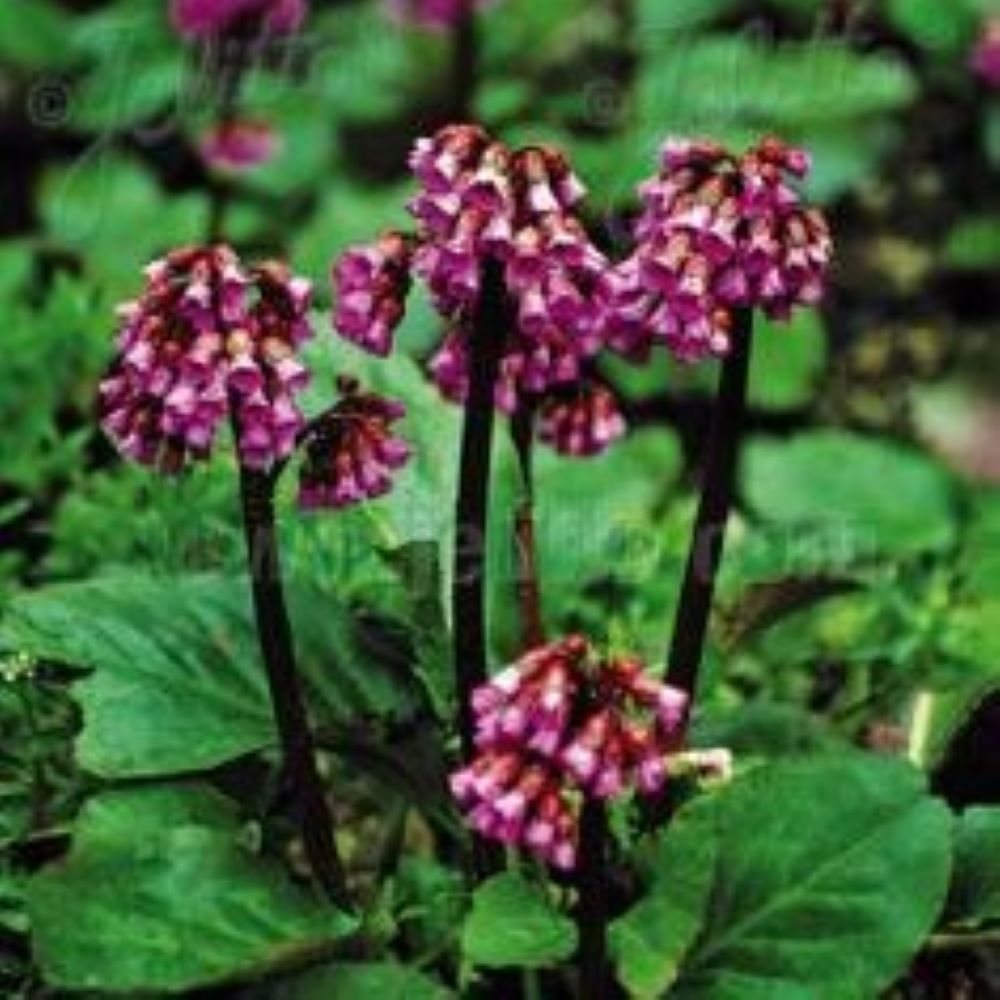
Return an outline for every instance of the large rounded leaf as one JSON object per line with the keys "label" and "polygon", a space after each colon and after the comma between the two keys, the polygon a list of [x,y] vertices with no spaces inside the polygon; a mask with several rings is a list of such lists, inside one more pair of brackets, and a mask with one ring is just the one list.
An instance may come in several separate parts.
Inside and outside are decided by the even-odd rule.
{"label": "large rounded leaf", "polygon": [[715,795],[696,802],[685,811],[685,826],[677,825],[677,835],[692,838],[691,823],[716,844],[713,880],[700,934],[683,961],[673,996],[694,1000],[807,1000],[871,1000],[901,972],[935,923],[946,893],[950,863],[950,815],[943,805],[927,796],[919,773],[902,762],[853,754],[762,766]]}
{"label": "large rounded leaf", "polygon": [[178,992],[260,975],[329,953],[338,941],[355,929],[355,921],[295,887],[279,867],[254,855],[241,841],[241,829],[231,803],[203,785],[175,785],[109,793],[90,800],[79,820],[69,858],[44,869],[29,882],[28,900],[35,954],[48,984],[58,987],[123,993]]}
{"label": "large rounded leaf", "polygon": [[[118,574],[84,582],[52,586],[18,596],[10,605],[0,628],[0,646],[93,671],[75,687],[85,720],[77,749],[81,765],[104,777],[147,777],[201,770],[273,744],[277,737],[251,614],[248,584],[240,577],[201,575],[152,578],[134,574]],[[315,716],[322,722],[354,721],[367,716],[411,716],[419,696],[403,649],[388,637],[366,628],[329,594],[310,587],[292,586],[289,595],[299,654]]]}
{"label": "large rounded leaf", "polygon": [[844,558],[866,559],[876,555],[900,555],[948,547],[955,535],[955,522],[951,482],[946,472],[925,457],[900,446],[838,431],[804,433],[789,441],[754,441],[749,445],[745,458],[743,485],[749,503],[762,518],[789,531],[789,544],[802,530],[826,532],[830,544],[839,543]]}

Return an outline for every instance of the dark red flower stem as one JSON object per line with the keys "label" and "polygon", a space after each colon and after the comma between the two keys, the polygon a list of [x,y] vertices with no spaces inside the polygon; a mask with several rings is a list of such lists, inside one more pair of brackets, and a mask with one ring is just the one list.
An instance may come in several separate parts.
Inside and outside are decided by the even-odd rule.
{"label": "dark red flower stem", "polygon": [[580,830],[577,921],[578,931],[578,961],[579,979],[577,995],[581,1000],[603,1000],[610,995],[607,961],[607,933],[608,911],[607,887],[608,847],[608,821],[605,805],[598,801],[587,797],[581,813]]}
{"label": "dark red flower stem", "polygon": [[723,554],[726,529],[733,502],[741,433],[744,418],[752,345],[753,323],[752,310],[739,310],[735,313],[731,352],[723,362],[720,382],[712,417],[699,505],[689,547],[687,562],[675,618],[666,671],[667,682],[689,694],[689,711],[695,697],[717,577]]}
{"label": "dark red flower stem", "polygon": [[[494,419],[494,394],[504,342],[512,320],[501,264],[489,259],[482,267],[480,297],[469,327],[469,383],[464,414],[455,520],[455,542],[452,591],[453,653],[462,755],[467,762],[475,754],[472,692],[487,679],[486,565],[487,561],[487,533]],[[476,872],[481,878],[502,867],[502,851],[477,838],[474,843]]]}
{"label": "dark red flower stem", "polygon": [[302,838],[306,856],[315,877],[331,901],[347,911],[353,907],[346,888],[346,875],[335,842],[333,820],[326,796],[326,790],[316,767],[315,748],[302,694],[285,597],[279,555],[274,505],[275,477],[268,473],[240,468],[240,490],[246,548],[257,630],[282,751],[283,776],[287,786],[293,817]]}
{"label": "dark red flower stem", "polygon": [[535,412],[534,403],[523,399],[511,420],[511,435],[517,456],[520,474],[521,494],[516,504],[514,526],[515,569],[516,575],[515,586],[521,624],[521,648],[526,651],[543,644],[545,635],[544,630],[534,514],[535,500],[533,451]]}
{"label": "dark red flower stem", "polygon": [[479,44],[474,0],[465,0],[462,12],[453,25],[451,41],[452,45],[449,118],[451,122],[461,123],[470,121],[474,118],[476,92],[478,80]]}
{"label": "dark red flower stem", "polygon": [[491,260],[483,266],[481,293],[469,330],[469,385],[464,410],[456,515],[456,536],[452,600],[456,689],[460,707],[460,731],[464,756],[469,759],[474,751],[474,717],[471,704],[472,691],[487,679],[487,639],[485,590],[488,508],[494,421],[494,392],[504,340],[509,326],[510,309],[500,264]]}

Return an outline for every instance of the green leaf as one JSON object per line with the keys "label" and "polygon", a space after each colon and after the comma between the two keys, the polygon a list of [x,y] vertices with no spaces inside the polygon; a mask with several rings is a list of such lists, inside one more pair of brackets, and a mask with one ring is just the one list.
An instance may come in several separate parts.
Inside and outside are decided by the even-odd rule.
{"label": "green leaf", "polygon": [[[328,28],[328,42],[318,53],[310,72],[310,84],[322,98],[327,114],[332,120],[362,123],[380,123],[403,114],[410,105],[443,79],[447,51],[443,39],[433,33],[422,33],[392,21],[379,4],[344,5],[328,14],[325,21],[317,21],[316,34],[322,37],[322,25]],[[406,157],[401,149],[400,163]]]}
{"label": "green leaf", "polygon": [[942,804],[926,796],[920,774],[899,761],[853,754],[777,763],[758,768],[717,793],[694,802],[684,810],[717,844],[712,888],[703,929],[686,956],[672,997],[705,1000],[759,997],[780,1000],[817,997],[867,1000],[894,981],[933,925],[945,897],[950,866],[950,815]]}
{"label": "green leaf", "polygon": [[994,270],[1000,263],[1000,219],[995,216],[978,216],[965,219],[957,223],[947,235],[942,252],[944,265],[957,270],[987,271]]}
{"label": "green leaf", "polygon": [[1000,922],[1000,808],[992,807],[969,808],[958,818],[956,826],[954,871],[945,916],[948,923],[974,929],[985,924]]}
{"label": "green leaf", "polygon": [[[916,93],[915,80],[901,61],[884,55],[862,55],[834,41],[786,42],[778,44],[751,34],[701,37],[684,46],[655,44],[648,72],[640,78],[637,115],[639,122],[656,121],[659,132],[665,128],[765,130],[794,128],[886,113],[906,105]],[[656,116],[651,119],[643,116],[643,112]]]}
{"label": "green leaf", "polygon": [[962,54],[963,48],[969,45],[975,30],[977,21],[973,4],[960,0],[943,4],[933,0],[889,0],[885,5],[891,23],[906,34],[921,47],[945,54],[953,59]]}
{"label": "green leaf", "polygon": [[525,875],[514,871],[492,877],[477,889],[473,897],[472,910],[463,928],[462,949],[465,959],[473,965],[495,968],[506,967],[539,968],[555,964],[570,957],[576,948],[576,928],[572,921],[556,909],[542,885],[529,881]]}
{"label": "green leaf", "polygon": [[[159,188],[154,178],[136,161],[118,153],[104,140],[98,140],[68,166],[51,168],[42,175],[39,202],[46,233],[64,249],[79,254],[89,274],[117,294],[137,290],[141,283],[141,269],[155,254],[191,241],[193,235],[203,232],[207,216],[207,202],[203,194],[168,195]],[[138,227],[135,223],[136,218],[156,218],[156,226]]]}
{"label": "green leaf", "polygon": [[26,70],[50,69],[55,66],[66,65],[70,60],[71,54],[67,29],[70,16],[51,0],[14,0],[14,2],[0,4],[0,57],[5,68],[14,67]]}
{"label": "green leaf", "polygon": [[660,997],[676,978],[682,958],[701,930],[708,902],[719,843],[711,826],[703,822],[704,812],[682,811],[671,824],[669,836],[660,836],[653,865],[653,881],[641,901],[611,925],[609,940],[619,979],[633,997]]}
{"label": "green leaf", "polygon": [[[243,579],[209,575],[155,579],[136,575],[119,574],[86,582],[52,586],[14,598],[0,628],[0,646],[94,671],[75,687],[85,720],[76,751],[83,768],[106,777],[156,776],[209,768],[275,742],[274,726],[250,610],[247,584]],[[408,671],[408,654],[389,636],[367,629],[329,594],[293,586],[289,596],[301,663],[320,723],[354,722],[372,716],[411,717],[419,697]]]}
{"label": "green leaf", "polygon": [[751,441],[744,458],[743,483],[748,502],[764,520],[787,530],[790,543],[798,531],[819,529],[851,546],[858,562],[876,555],[903,555],[948,547],[955,535],[952,484],[946,472],[921,454],[900,446],[840,431],[822,430],[779,441]]}
{"label": "green leaf", "polygon": [[377,1000],[445,1000],[453,994],[442,985],[423,973],[391,962],[360,964],[335,963],[318,967],[304,974],[291,983],[276,985],[270,995],[277,1000]]}
{"label": "green leaf", "polygon": [[815,753],[831,749],[836,741],[835,735],[825,727],[822,719],[792,705],[763,700],[754,700],[729,709],[708,709],[696,715],[693,729],[697,746],[726,746],[739,758],[754,756],[776,757],[797,756],[810,752]]}
{"label": "green leaf", "polygon": [[826,363],[826,334],[818,313],[801,309],[788,324],[760,320],[755,343],[748,397],[752,405],[769,410],[785,410],[809,405],[814,399],[818,381]]}
{"label": "green leaf", "polygon": [[135,993],[150,991],[176,992],[217,985],[299,964],[329,953],[356,925],[352,919],[297,889],[279,867],[254,856],[244,843],[233,805],[207,787],[177,785],[105,793],[91,800],[80,815],[69,857],[42,870],[28,882],[28,904],[36,956],[48,984],[63,988]]}

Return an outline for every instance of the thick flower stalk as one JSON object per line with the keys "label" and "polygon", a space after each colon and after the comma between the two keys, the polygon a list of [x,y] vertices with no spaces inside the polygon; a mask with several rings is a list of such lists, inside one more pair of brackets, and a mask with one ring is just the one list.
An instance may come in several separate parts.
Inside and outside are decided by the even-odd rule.
{"label": "thick flower stalk", "polygon": [[628,658],[598,659],[585,639],[574,635],[531,651],[474,692],[472,706],[475,718],[476,757],[452,776],[452,791],[474,830],[486,838],[525,849],[555,867],[571,871],[577,864],[581,808],[585,801],[607,802],[631,793],[648,796],[661,792],[669,776],[668,753],[686,705],[686,695],[649,675],[638,660]]}
{"label": "thick flower stalk", "polygon": [[693,701],[735,487],[739,448],[751,359],[754,309],[774,318],[787,318],[795,307],[815,305],[822,297],[833,246],[823,214],[806,204],[791,183],[809,172],[809,155],[768,137],[739,157],[709,141],[670,140],[664,145],[660,173],[640,188],[644,207],[635,226],[636,250],[611,273],[606,283],[606,335],[610,344],[633,356],[644,358],[655,344],[663,344],[683,361],[718,355],[725,358],[712,419],[700,498],[667,657],[667,679]]}
{"label": "thick flower stalk", "polygon": [[807,154],[768,137],[739,157],[710,141],[668,140],[663,148],[660,173],[640,187],[643,208],[634,228],[636,250],[610,273],[606,286],[606,332],[609,345],[640,359],[656,344],[666,345],[679,359],[691,361],[712,355],[725,356],[731,349],[734,309],[761,309],[772,318],[786,318],[795,306],[813,305],[821,299],[832,246],[826,222],[819,212],[805,205],[790,181],[805,176],[810,166]]}
{"label": "thick flower stalk", "polygon": [[234,35],[248,36],[268,35],[272,36],[292,34],[299,29],[308,11],[307,0],[171,0],[171,15],[174,26],[185,37],[203,41]]}
{"label": "thick flower stalk", "polygon": [[291,454],[305,421],[295,400],[308,383],[308,373],[298,357],[299,348],[311,334],[307,315],[312,291],[309,281],[295,276],[279,262],[245,267],[228,247],[178,249],[148,266],[143,295],[119,308],[118,356],[100,391],[101,425],[124,456],[168,473],[180,472],[193,462],[208,459],[220,427],[232,414],[242,466],[265,471]]}
{"label": "thick flower stalk", "polygon": [[332,901],[345,909],[351,906],[335,839],[327,789],[316,768],[314,744],[298,671],[283,582],[275,507],[277,479],[300,444],[306,449],[300,477],[300,503],[306,507],[340,507],[386,493],[394,473],[407,459],[408,450],[391,429],[404,412],[399,405],[362,391],[351,379],[340,379],[341,400],[307,426],[295,400],[309,379],[297,353],[311,334],[308,317],[311,286],[279,262],[245,267],[227,246],[178,249],[147,267],[147,284],[140,298],[121,307],[118,355],[100,389],[101,424],[123,455],[167,473],[178,473],[210,455],[222,423],[230,423],[237,451],[244,534],[256,625],[282,752],[282,776],[288,809],[298,828],[313,873]]}
{"label": "thick flower stalk", "polygon": [[299,478],[299,505],[302,509],[341,508],[385,495],[391,490],[394,474],[410,459],[410,447],[394,433],[393,425],[405,416],[405,408],[401,403],[361,390],[357,382],[350,378],[340,378],[338,388],[342,397],[338,403],[310,424],[304,440],[305,456]]}
{"label": "thick flower stalk", "polygon": [[474,125],[456,125],[418,142],[409,162],[422,188],[409,206],[420,227],[415,238],[389,233],[372,246],[349,250],[334,270],[339,303],[334,324],[346,338],[382,356],[391,350],[393,334],[404,314],[409,274],[424,281],[437,310],[451,326],[429,364],[431,373],[445,397],[461,403],[468,395],[470,376],[470,325],[481,293],[485,263],[497,262],[514,317],[501,348],[494,398],[499,409],[513,414],[522,395],[535,395],[580,379],[583,362],[600,348],[598,296],[607,261],[591,242],[576,212],[585,191],[562,155],[553,149],[538,147],[511,150]]}

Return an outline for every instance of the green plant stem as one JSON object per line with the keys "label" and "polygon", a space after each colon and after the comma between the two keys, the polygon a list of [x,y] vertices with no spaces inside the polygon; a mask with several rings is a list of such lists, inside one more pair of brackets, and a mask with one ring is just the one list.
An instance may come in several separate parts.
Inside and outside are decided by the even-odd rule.
{"label": "green plant stem", "polygon": [[521,493],[516,505],[513,540],[516,566],[515,594],[520,613],[521,635],[521,648],[527,651],[544,643],[544,630],[535,524],[535,499],[533,458],[534,408],[532,402],[522,401],[511,420],[511,435],[519,462]]}
{"label": "green plant stem", "polygon": [[607,964],[607,928],[608,912],[606,870],[608,859],[608,823],[605,805],[589,798],[585,801],[580,820],[580,845],[577,920],[579,935],[578,965],[579,979],[577,995],[582,1000],[602,1000],[609,995]]}
{"label": "green plant stem", "polygon": [[726,528],[733,502],[741,431],[744,417],[752,346],[752,311],[739,309],[735,315],[731,352],[723,362],[719,388],[713,411],[699,506],[690,542],[686,566],[674,623],[666,671],[667,682],[689,694],[688,716],[694,701],[718,572],[723,553]]}
{"label": "green plant stem", "polygon": [[275,480],[271,474],[240,468],[240,488],[246,549],[257,630],[282,752],[282,765],[293,813],[312,872],[331,902],[348,911],[352,906],[346,887],[346,878],[335,840],[332,814],[326,798],[326,790],[316,767],[314,742],[305,707],[295,657],[280,564],[274,507]]}

